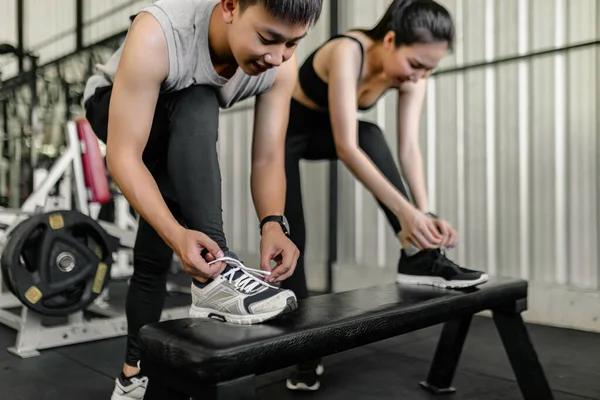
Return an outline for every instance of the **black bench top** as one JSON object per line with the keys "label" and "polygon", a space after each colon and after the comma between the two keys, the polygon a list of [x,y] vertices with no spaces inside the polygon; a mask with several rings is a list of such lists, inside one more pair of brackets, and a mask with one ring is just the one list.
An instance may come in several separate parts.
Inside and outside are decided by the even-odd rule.
{"label": "black bench top", "polygon": [[527,298],[527,281],[506,279],[493,279],[477,288],[465,290],[452,290],[423,286],[407,286],[391,284],[344,292],[317,296],[300,301],[298,309],[291,313],[263,324],[248,326],[234,325],[211,320],[188,318],[161,322],[143,327],[140,331],[143,352],[142,363],[152,364],[154,369],[164,369],[165,373],[176,371],[189,376],[196,382],[213,383],[235,379],[242,376],[265,373],[315,358],[332,354],[486,310],[510,305]]}

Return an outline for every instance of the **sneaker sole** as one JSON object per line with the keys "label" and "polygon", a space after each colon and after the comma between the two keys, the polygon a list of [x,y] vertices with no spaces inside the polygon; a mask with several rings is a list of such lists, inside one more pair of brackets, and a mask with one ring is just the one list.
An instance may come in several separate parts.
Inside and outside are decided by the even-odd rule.
{"label": "sneaker sole", "polygon": [[225,313],[212,309],[199,307],[192,305],[190,309],[189,316],[192,318],[206,318],[239,325],[251,325],[261,323],[275,318],[281,315],[294,311],[297,307],[297,300],[293,297],[287,298],[287,303],[285,308],[267,313],[258,314],[240,315]]}
{"label": "sneaker sole", "polygon": [[488,278],[487,274],[482,274],[481,277],[475,280],[446,280],[440,277],[407,275],[403,274],[397,274],[396,282],[400,284],[417,285],[425,285],[443,288],[450,288],[454,289],[459,288],[467,288],[476,286],[487,282]]}
{"label": "sneaker sole", "polygon": [[111,397],[111,400],[130,400],[139,399],[139,400],[143,399],[144,396],[140,397],[131,397],[126,394],[121,395],[116,393],[113,393]]}
{"label": "sneaker sole", "polygon": [[318,381],[314,384],[310,386],[309,386],[304,383],[300,383],[294,384],[288,379],[286,381],[286,386],[289,390],[298,391],[317,391],[320,387],[320,382]]}

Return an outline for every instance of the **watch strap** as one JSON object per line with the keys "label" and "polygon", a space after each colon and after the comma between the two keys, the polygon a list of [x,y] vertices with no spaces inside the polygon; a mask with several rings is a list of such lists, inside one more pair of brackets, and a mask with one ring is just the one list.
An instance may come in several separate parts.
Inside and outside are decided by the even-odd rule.
{"label": "watch strap", "polygon": [[285,225],[285,220],[283,216],[279,215],[271,215],[262,219],[260,223],[260,232],[262,236],[262,229],[265,224],[269,222],[278,222],[281,227],[284,233],[289,236],[289,233],[287,228]]}

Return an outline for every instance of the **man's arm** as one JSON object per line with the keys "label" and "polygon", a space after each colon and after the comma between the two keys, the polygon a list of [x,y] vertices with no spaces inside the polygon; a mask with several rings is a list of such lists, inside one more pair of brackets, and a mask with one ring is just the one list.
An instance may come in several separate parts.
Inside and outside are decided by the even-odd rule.
{"label": "man's arm", "polygon": [[[285,155],[285,141],[289,116],[290,101],[297,78],[297,66],[296,55],[286,62],[279,68],[272,88],[267,92],[257,97],[255,115],[252,155],[251,188],[254,203],[259,221],[270,215],[283,215],[285,205],[286,183],[284,159]],[[265,230],[268,225],[278,226],[278,224],[265,224]]]}
{"label": "man's arm", "polygon": [[411,193],[418,209],[423,212],[431,211],[429,208],[424,174],[423,161],[419,141],[419,126],[426,89],[426,80],[422,79],[415,84],[409,83],[405,84],[399,91],[398,106],[398,154],[399,162],[402,168],[403,174],[410,188]]}
{"label": "man's arm", "polygon": [[169,245],[173,245],[171,240],[182,228],[172,215],[161,196],[155,181],[143,163],[142,155],[148,140],[161,84],[168,76],[169,66],[166,40],[159,24],[150,14],[142,13],[133,21],[116,74],[112,92],[109,113],[106,158],[109,171],[126,198],[133,207],[159,234]]}
{"label": "man's arm", "polygon": [[128,201],[144,220],[148,222],[181,259],[187,272],[198,279],[203,279],[217,275],[225,266],[223,262],[209,267],[200,254],[199,247],[206,248],[217,259],[222,253],[216,243],[202,233],[189,231],[179,224],[165,203],[156,182],[143,162],[142,155],[149,138],[161,85],[169,73],[169,63],[166,40],[159,24],[150,14],[142,13],[133,21],[116,74],[112,92],[109,113],[106,158],[109,172]]}
{"label": "man's arm", "polygon": [[[289,105],[297,77],[297,63],[295,55],[279,68],[272,88],[267,92],[259,96],[256,103],[252,155],[251,187],[254,202],[259,221],[270,215],[283,215],[285,207],[286,189],[285,164],[285,141],[289,116]],[[263,226],[260,250],[261,256],[261,269],[272,273],[266,280],[272,282],[279,282],[288,278],[294,272],[299,255],[299,251],[289,238],[284,235],[283,231],[278,223],[268,223]],[[270,260],[275,260],[277,265],[271,272]]]}

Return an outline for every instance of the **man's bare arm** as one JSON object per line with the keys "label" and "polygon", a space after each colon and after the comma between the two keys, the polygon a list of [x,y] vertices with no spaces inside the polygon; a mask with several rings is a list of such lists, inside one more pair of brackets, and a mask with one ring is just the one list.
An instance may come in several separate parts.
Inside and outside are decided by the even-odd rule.
{"label": "man's bare arm", "polygon": [[175,238],[185,230],[176,220],[168,208],[161,195],[156,182],[143,162],[142,155],[149,137],[161,85],[169,73],[169,63],[166,40],[159,24],[150,14],[142,13],[134,20],[128,36],[113,86],[109,114],[107,149],[107,164],[111,175],[131,205],[158,233],[173,248]]}

